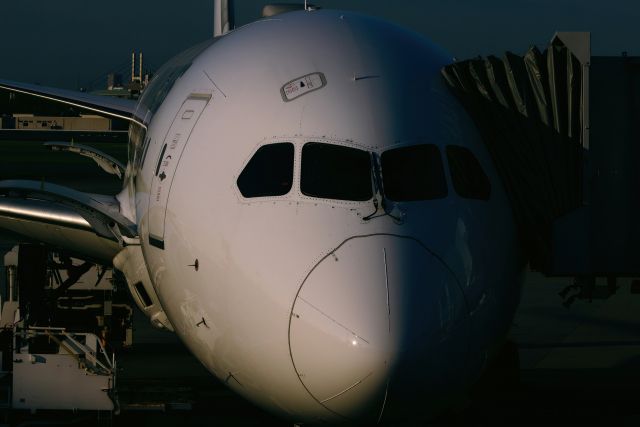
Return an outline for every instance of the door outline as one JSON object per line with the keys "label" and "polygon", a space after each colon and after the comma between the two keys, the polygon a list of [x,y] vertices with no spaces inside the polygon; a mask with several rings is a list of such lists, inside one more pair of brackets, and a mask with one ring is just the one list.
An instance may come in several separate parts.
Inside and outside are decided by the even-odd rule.
{"label": "door outline", "polygon": [[195,126],[212,97],[211,93],[194,92],[185,98],[174,118],[164,138],[162,147],[158,156],[154,173],[152,177],[149,195],[148,222],[148,238],[149,244],[164,250],[164,237],[167,206],[172,185],[180,160]]}

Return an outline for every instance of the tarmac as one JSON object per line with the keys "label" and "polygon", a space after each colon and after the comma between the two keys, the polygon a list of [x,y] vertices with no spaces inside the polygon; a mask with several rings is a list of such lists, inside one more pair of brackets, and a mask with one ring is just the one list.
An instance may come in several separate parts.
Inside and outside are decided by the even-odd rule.
{"label": "tarmac", "polygon": [[[621,280],[616,293],[606,299],[578,300],[566,308],[559,293],[573,282],[569,278],[547,278],[531,271],[526,277],[521,301],[509,337],[520,368],[506,377],[499,372],[512,366],[512,361],[500,360],[471,392],[468,400],[432,421],[432,425],[601,425],[634,426],[640,425],[640,302],[640,295],[630,293],[631,280]],[[174,337],[144,329],[134,331],[134,343],[137,336],[145,342],[134,344],[132,351],[121,358],[119,377],[122,414],[114,418],[114,425],[128,425],[129,421],[138,419],[143,408],[127,407],[128,402],[141,398],[168,405],[155,407],[159,420],[175,420],[184,425],[291,425],[270,416],[229,391],[202,368]],[[151,406],[144,419],[153,419]],[[130,393],[134,389],[139,391],[138,396]],[[603,280],[596,289],[606,286]],[[140,320],[137,327],[146,328]]]}
{"label": "tarmac", "polygon": [[467,423],[477,425],[509,424],[514,425],[601,425],[640,426],[640,406],[637,401],[640,394],[640,295],[631,292],[632,279],[619,280],[617,292],[607,298],[595,298],[607,294],[605,280],[599,279],[593,300],[577,299],[567,308],[560,295],[573,281],[568,278],[547,278],[531,271],[526,277],[521,302],[508,337],[517,350],[519,369],[515,380],[498,386],[492,393],[478,395],[461,410],[450,414],[439,421],[443,424]]}

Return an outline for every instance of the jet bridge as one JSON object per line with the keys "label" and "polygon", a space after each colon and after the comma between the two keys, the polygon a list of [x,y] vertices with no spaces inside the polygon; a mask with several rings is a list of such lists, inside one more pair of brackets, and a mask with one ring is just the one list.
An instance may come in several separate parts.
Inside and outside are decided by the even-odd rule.
{"label": "jet bridge", "polygon": [[590,33],[557,33],[543,52],[534,46],[521,56],[508,52],[501,58],[492,56],[453,63],[441,70],[445,80],[474,120],[492,157],[507,192],[517,222],[522,245],[528,256],[531,267],[548,275],[565,275],[581,277],[607,276],[612,277],[640,275],[640,195],[640,173],[636,165],[640,160],[639,120],[640,116],[640,59],[623,55],[619,57],[594,57],[590,55]]}

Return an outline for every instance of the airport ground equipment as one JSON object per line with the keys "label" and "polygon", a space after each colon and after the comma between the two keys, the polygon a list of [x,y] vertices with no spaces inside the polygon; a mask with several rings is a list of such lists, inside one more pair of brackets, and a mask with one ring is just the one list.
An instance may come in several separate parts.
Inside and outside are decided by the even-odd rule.
{"label": "airport ground equipment", "polygon": [[98,336],[88,333],[69,333],[63,328],[33,327],[22,328],[14,326],[12,409],[94,410],[111,411],[117,406],[115,391],[116,365],[113,354],[108,355]]}
{"label": "airport ground equipment", "polygon": [[118,411],[116,387],[116,350],[132,344],[131,307],[120,300],[115,279],[111,269],[99,268],[92,264],[61,253],[51,252],[46,246],[23,244],[15,247],[4,256],[5,277],[2,282],[2,314],[0,320],[0,345],[2,365],[0,376],[0,407],[6,410],[57,410]]}

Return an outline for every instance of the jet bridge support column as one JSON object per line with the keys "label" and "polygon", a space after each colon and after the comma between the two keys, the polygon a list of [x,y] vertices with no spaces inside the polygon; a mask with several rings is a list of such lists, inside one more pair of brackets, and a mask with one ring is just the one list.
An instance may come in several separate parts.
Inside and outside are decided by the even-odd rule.
{"label": "jet bridge support column", "polygon": [[0,240],[0,304],[5,301],[9,300],[9,294],[10,294],[8,282],[8,272],[5,266],[4,261],[4,257],[6,253],[10,250],[13,245],[5,244]]}
{"label": "jet bridge support column", "polygon": [[48,321],[42,316],[46,316],[48,312],[45,308],[45,294],[44,287],[47,282],[47,250],[45,246],[34,244],[21,244],[18,253],[18,261],[17,276],[20,298],[20,313],[27,318],[29,324],[35,324]]}

